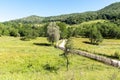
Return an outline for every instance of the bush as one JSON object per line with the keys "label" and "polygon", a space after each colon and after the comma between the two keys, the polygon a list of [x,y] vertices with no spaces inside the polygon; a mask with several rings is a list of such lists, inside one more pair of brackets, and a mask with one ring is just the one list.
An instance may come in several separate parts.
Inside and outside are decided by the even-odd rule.
{"label": "bush", "polygon": [[120,55],[118,51],[117,50],[114,54],[114,58],[120,59]]}
{"label": "bush", "polygon": [[31,29],[26,29],[28,30],[24,30],[20,32],[21,37],[22,36],[21,40],[25,41],[29,41],[30,39],[34,39],[40,36],[39,35],[37,32],[37,30]]}
{"label": "bush", "polygon": [[51,72],[57,72],[57,70],[60,69],[54,66],[51,66],[51,65],[47,63],[47,64],[43,66],[44,69]]}
{"label": "bush", "polygon": [[18,33],[18,29],[11,28],[10,31],[10,36],[19,37],[21,35]]}

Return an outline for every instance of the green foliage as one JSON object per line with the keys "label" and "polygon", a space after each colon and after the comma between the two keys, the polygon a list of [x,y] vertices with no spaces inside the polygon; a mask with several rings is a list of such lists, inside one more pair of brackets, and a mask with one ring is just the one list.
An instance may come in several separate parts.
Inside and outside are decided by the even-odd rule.
{"label": "green foliage", "polygon": [[3,31],[2,29],[2,35],[9,36],[10,34],[9,30],[8,29],[4,29]]}
{"label": "green foliage", "polygon": [[111,22],[105,22],[104,24],[100,23],[95,24],[100,27],[98,27],[100,31],[103,36],[103,37],[108,38],[115,38],[119,39],[120,38],[119,34],[120,36],[120,27],[115,24]]}
{"label": "green foliage", "polygon": [[[0,69],[0,79],[3,80],[9,80],[7,79],[14,80],[42,80],[46,80],[50,79],[55,80],[80,80],[78,79],[85,80],[105,80],[114,79],[119,80],[120,78],[120,77],[116,75],[120,75],[119,70],[109,66],[101,64],[101,63],[76,55],[71,55],[71,54],[66,56],[66,61],[60,56],[63,52],[50,46],[48,47],[41,45],[44,43],[48,43],[46,39],[41,38],[25,42],[24,41],[20,41],[19,38],[7,37],[0,37]],[[53,42],[58,40],[60,34],[61,38],[61,39],[80,36],[85,37],[89,37],[89,34],[91,34],[90,36],[92,40],[91,41],[95,43],[100,43],[98,42],[102,40],[102,36],[105,38],[115,38],[119,39],[120,37],[120,6],[120,2],[118,2],[99,10],[94,12],[76,13],[67,15],[63,15],[50,17],[46,17],[32,16],[16,20],[0,23],[0,36],[4,35],[7,36],[13,36],[17,37],[18,36],[22,37],[23,40],[27,40],[42,36],[47,36],[47,33],[50,32],[51,37],[48,38]],[[74,45],[78,45],[79,49],[87,51],[94,53],[99,53],[105,55],[109,55],[107,56],[113,55],[113,57],[120,58],[119,52],[116,52],[116,50],[119,50],[119,40],[106,40],[106,42],[99,45],[98,46],[84,43],[85,39],[82,42],[78,39],[74,41],[72,41],[68,39],[66,46],[66,50],[69,49],[69,50],[75,48]],[[56,26],[56,24],[49,25],[43,23],[50,22],[53,21],[60,21],[57,25],[59,26],[60,30],[59,32],[58,28],[53,28],[53,30],[52,30],[47,32],[48,27],[46,26],[52,26],[49,29],[54,26]],[[76,24],[80,24],[75,27],[66,27],[66,24],[62,23],[61,22],[65,22],[66,23],[71,25]],[[67,66],[66,64],[67,68],[69,63],[69,69],[66,73],[64,66],[66,62]],[[106,22],[102,21],[97,22],[98,19],[110,20]],[[42,44],[37,45],[34,43],[40,43],[38,42],[42,42]],[[54,40],[53,41],[53,36],[58,38]],[[88,22],[92,20],[96,21],[95,23],[93,22]],[[57,74],[53,73],[50,72],[57,72]],[[53,35],[52,31],[56,33]],[[82,24],[79,23],[82,23],[84,22],[86,23]],[[71,43],[73,42],[77,44],[75,44]],[[93,26],[92,28],[90,27]]]}
{"label": "green foliage", "polygon": [[67,38],[68,34],[67,28],[65,23],[63,23],[61,22],[56,24],[59,26],[61,33],[60,34],[60,38],[63,39]]}
{"label": "green foliage", "polygon": [[73,45],[72,38],[69,38],[66,42],[65,47],[66,51],[68,51],[72,49],[73,49]]}
{"label": "green foliage", "polygon": [[46,23],[43,27],[43,31],[45,31],[43,33],[44,37],[47,37],[47,28],[49,24],[50,23]]}
{"label": "green foliage", "polygon": [[118,59],[120,59],[120,55],[118,51],[115,51],[114,55],[113,56]]}
{"label": "green foliage", "polygon": [[50,17],[46,17],[44,21],[46,22],[53,21],[61,21],[71,25],[73,24],[77,24],[88,21],[93,20],[101,19],[108,20],[109,20],[115,23],[116,24],[120,25],[119,22],[120,24],[120,19],[119,21],[120,15],[119,16],[120,12],[120,7],[119,9],[120,5],[120,2],[115,2],[117,3],[114,3],[100,10],[91,12],[77,13],[70,14],[66,15],[54,16]]}
{"label": "green foliage", "polygon": [[33,23],[33,25],[31,22],[25,23],[23,21],[23,24],[20,20],[20,22],[14,21],[8,21],[10,22],[6,22],[2,23],[6,26],[4,27],[5,26],[0,27],[3,29],[1,29],[2,33],[2,35],[13,36],[17,37],[18,36],[23,37],[27,37],[32,38],[33,36],[33,38],[41,36],[42,38],[42,36],[46,36],[45,29],[43,28],[45,28],[47,23],[45,24],[40,24],[36,23],[38,24]]}
{"label": "green foliage", "polygon": [[27,40],[34,39],[40,35],[37,33],[36,34],[36,30],[28,29],[30,30],[26,30],[25,32],[25,36],[20,40]]}
{"label": "green foliage", "polygon": [[68,53],[69,53],[72,48],[73,50],[73,43],[71,38],[69,38],[66,42],[65,46],[64,55],[64,56],[66,60],[66,64],[67,72],[69,70],[70,58],[69,60]]}
{"label": "green foliage", "polygon": [[42,23],[42,22],[44,18],[45,17],[35,16],[37,15],[33,15],[19,19],[10,21],[10,22],[14,22],[18,23],[27,24],[31,23],[32,24],[37,24]]}
{"label": "green foliage", "polygon": [[20,19],[14,20],[8,22],[3,23],[5,24],[9,24],[9,22],[10,22],[10,26],[12,22],[12,25],[16,26],[16,22],[18,25],[19,23],[26,24],[37,24],[49,22],[56,21],[54,22],[59,21],[64,22],[71,25],[72,24],[77,24],[88,21],[100,19],[109,20],[113,22],[118,25],[120,25],[119,22],[120,24],[120,19],[119,21],[120,15],[119,16],[120,12],[120,8],[119,10],[120,4],[120,2],[117,2],[112,4],[108,6],[107,6],[104,8],[97,11],[92,11],[81,13],[76,13],[63,15],[57,16],[46,17],[42,17],[34,15],[30,16]]}
{"label": "green foliage", "polygon": [[54,66],[49,65],[51,64],[47,64],[43,66],[44,69],[51,72],[57,72],[59,68],[58,68]]}
{"label": "green foliage", "polygon": [[[92,11],[81,13],[76,13],[63,15],[57,16],[46,17],[42,17],[34,15],[30,16],[20,19],[9,21],[11,22],[10,24],[14,22],[16,22],[13,24],[12,25],[16,26],[16,25],[15,23],[19,24],[19,23],[26,24],[30,24],[28,23],[33,24],[37,24],[42,23],[56,21],[54,22],[59,21],[64,22],[71,25],[72,24],[77,24],[88,21],[93,20],[101,19],[108,20],[112,21],[113,22],[118,25],[120,25],[119,22],[120,24],[120,19],[119,21],[120,15],[119,16],[120,12],[120,8],[119,10],[120,4],[120,2],[116,2],[118,3],[114,3],[108,6],[107,6],[104,8],[100,10],[96,11]],[[5,22],[5,24],[8,24],[8,22]]]}
{"label": "green foliage", "polygon": [[48,25],[47,30],[48,38],[49,42],[53,43],[52,44],[57,41],[58,41],[60,37],[60,33],[59,28],[56,24],[55,22],[52,22]]}
{"label": "green foliage", "polygon": [[[78,37],[80,36],[85,37],[89,37],[90,31],[89,32],[90,26],[91,26],[95,25],[100,32],[103,37],[106,38],[115,38],[119,39],[120,37],[120,19],[119,21],[120,15],[119,16],[120,12],[119,6],[120,8],[120,2],[116,2],[118,3],[114,3],[100,10],[92,12],[79,13],[75,13],[71,14],[57,16],[45,17],[41,17],[33,15],[31,16],[19,19],[5,22],[1,23],[0,24],[0,35],[13,36],[18,37],[16,36],[24,37],[28,37],[32,38],[32,36],[37,37],[47,37],[47,29],[48,23],[46,22],[58,22],[57,24],[59,27],[61,32],[60,35],[60,39],[63,39],[71,37]],[[71,27],[74,23],[76,27]],[[71,26],[67,26],[65,23],[69,24]],[[81,24],[77,26],[76,24]]]}
{"label": "green foliage", "polygon": [[12,28],[10,28],[10,34],[9,32],[10,36],[19,37],[21,35],[18,33],[18,29]]}
{"label": "green foliage", "polygon": [[74,37],[75,28],[73,27],[68,27],[68,38],[73,37]]}
{"label": "green foliage", "polygon": [[99,44],[99,42],[102,42],[102,38],[103,39],[101,34],[99,30],[98,32],[98,28],[97,30],[96,26],[91,26],[90,30],[90,34],[89,39],[90,37],[91,44]]}
{"label": "green foliage", "polygon": [[[120,37],[120,27],[113,23],[109,21],[98,20],[100,21],[96,20],[98,21],[90,21],[82,23],[78,25],[72,26],[72,30],[69,28],[68,29],[69,36],[79,37],[77,36],[87,37],[87,39],[90,35],[91,29],[90,30],[91,26],[96,26],[98,33],[99,34],[100,32],[102,37],[103,35],[103,38],[113,38],[117,39],[115,38],[119,39]],[[94,30],[93,31],[94,33]],[[72,32],[72,35],[71,33]]]}

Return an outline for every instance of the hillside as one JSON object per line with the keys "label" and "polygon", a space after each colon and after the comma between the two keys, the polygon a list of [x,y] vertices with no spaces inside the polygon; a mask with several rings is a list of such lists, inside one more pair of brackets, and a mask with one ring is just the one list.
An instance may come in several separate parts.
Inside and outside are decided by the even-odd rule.
{"label": "hillside", "polygon": [[86,25],[99,23],[109,22],[106,20],[92,20],[90,21],[81,23],[80,25]]}
{"label": "hillside", "polygon": [[78,24],[83,22],[86,21],[101,19],[106,19],[116,23],[119,23],[120,22],[119,18],[120,20],[120,7],[119,9],[120,5],[120,2],[117,2],[112,4],[108,6],[107,6],[104,8],[97,11],[91,11],[82,13],[78,13],[68,14],[56,16],[44,17],[42,17],[34,15],[27,17],[15,20],[12,20],[12,22],[16,22],[27,23],[40,23],[45,22],[56,21],[60,21],[64,22],[68,24]]}
{"label": "hillside", "polygon": [[116,2],[118,3],[114,3],[98,11],[99,18],[111,20],[113,22],[119,25],[120,25],[119,22],[120,24],[120,2]]}
{"label": "hillside", "polygon": [[[57,16],[45,17],[41,17],[33,15],[28,17],[23,18],[15,20],[10,20],[12,21],[5,22],[0,26],[1,30],[0,31],[0,35],[11,36],[15,36],[15,37],[19,36],[23,37],[25,36],[30,37],[30,36],[27,35],[31,35],[31,37],[43,37],[43,36],[46,37],[47,33],[47,29],[46,27],[48,26],[48,22],[57,22],[57,24],[60,28],[61,25],[61,27],[60,31],[65,33],[59,35],[64,36],[65,34],[66,38],[70,37],[80,36],[89,37],[90,30],[88,29],[92,28],[89,26],[97,26],[95,27],[99,28],[101,35],[105,38],[115,38],[120,39],[120,12],[119,8],[120,2],[116,2],[118,3],[114,3],[102,9],[101,10],[82,13],[76,13]],[[64,22],[63,24],[60,22]],[[64,29],[61,28],[64,27]],[[7,27],[4,27],[5,26]],[[69,27],[66,27],[67,26]]]}
{"label": "hillside", "polygon": [[120,13],[120,2],[117,2],[112,4],[108,6],[107,6],[104,8],[100,10],[99,11],[99,12],[104,13],[118,13],[116,14]]}
{"label": "hillside", "polygon": [[9,21],[7,22],[11,22],[22,23],[41,23],[44,19],[44,17],[36,16],[37,15],[32,15],[27,17],[26,17],[14,20]]}

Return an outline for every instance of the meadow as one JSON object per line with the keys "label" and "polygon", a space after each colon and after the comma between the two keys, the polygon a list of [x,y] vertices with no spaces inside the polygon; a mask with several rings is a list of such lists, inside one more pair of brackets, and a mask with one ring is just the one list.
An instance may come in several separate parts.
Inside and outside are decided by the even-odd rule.
{"label": "meadow", "polygon": [[79,24],[75,24],[70,26],[71,27],[76,27],[89,25],[99,23],[110,22],[108,20],[104,20],[101,19],[97,20],[93,20],[85,22],[83,22]]}
{"label": "meadow", "polygon": [[87,38],[73,38],[72,40],[74,45],[72,46],[76,49],[77,49],[85,51],[96,54],[107,56],[114,56],[116,52],[119,56],[120,54],[120,40],[116,39],[104,39],[103,42],[98,45],[93,45],[88,43],[91,41]]}
{"label": "meadow", "polygon": [[[120,70],[111,66],[109,66],[99,62],[74,54],[69,54],[68,57],[70,62],[69,65],[69,69],[67,72],[66,67],[66,60],[63,55],[62,57],[63,51],[57,49],[50,45],[46,38],[42,37],[33,40],[27,41],[22,41],[18,38],[2,36],[1,38],[0,36],[0,80],[120,80]],[[81,42],[77,40],[79,38],[75,38],[76,41]],[[84,47],[84,45],[80,45],[83,47]]]}

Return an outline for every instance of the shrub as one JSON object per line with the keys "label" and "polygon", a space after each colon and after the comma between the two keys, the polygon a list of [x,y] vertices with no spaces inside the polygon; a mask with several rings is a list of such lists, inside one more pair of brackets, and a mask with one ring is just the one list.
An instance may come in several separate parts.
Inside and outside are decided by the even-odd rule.
{"label": "shrub", "polygon": [[51,72],[57,72],[57,70],[60,69],[54,66],[51,66],[51,65],[47,63],[47,64],[43,66],[44,69]]}
{"label": "shrub", "polygon": [[10,36],[19,37],[21,35],[19,34],[17,29],[11,28],[10,31]]}
{"label": "shrub", "polygon": [[118,51],[117,50],[114,54],[114,58],[120,59],[120,55]]}

